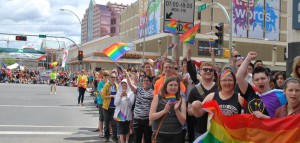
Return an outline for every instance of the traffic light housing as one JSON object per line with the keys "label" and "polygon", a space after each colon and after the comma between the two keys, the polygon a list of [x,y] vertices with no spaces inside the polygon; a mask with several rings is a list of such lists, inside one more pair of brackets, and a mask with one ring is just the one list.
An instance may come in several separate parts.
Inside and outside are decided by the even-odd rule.
{"label": "traffic light housing", "polygon": [[82,63],[83,57],[83,51],[78,51],[78,60],[81,64]]}
{"label": "traffic light housing", "polygon": [[218,39],[214,41],[219,45],[223,45],[224,36],[223,38],[224,34],[224,23],[222,23],[224,22],[220,23],[216,26],[214,27],[218,30],[217,31],[215,34],[218,38]]}
{"label": "traffic light housing", "polygon": [[27,41],[27,37],[25,36],[16,36],[16,40],[19,41]]}

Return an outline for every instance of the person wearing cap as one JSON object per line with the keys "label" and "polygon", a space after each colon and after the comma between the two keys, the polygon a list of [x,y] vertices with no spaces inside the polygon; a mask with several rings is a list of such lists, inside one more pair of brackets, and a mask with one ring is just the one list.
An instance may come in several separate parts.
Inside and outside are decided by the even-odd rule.
{"label": "person wearing cap", "polygon": [[51,86],[50,89],[50,95],[51,95],[53,91],[55,95],[56,93],[56,84],[57,74],[56,69],[53,68],[51,73],[49,74],[50,80],[49,82]]}
{"label": "person wearing cap", "polygon": [[84,70],[83,69],[77,79],[78,87],[79,94],[78,99],[78,104],[79,106],[83,106],[84,95],[87,87],[88,78],[87,77],[85,74]]}

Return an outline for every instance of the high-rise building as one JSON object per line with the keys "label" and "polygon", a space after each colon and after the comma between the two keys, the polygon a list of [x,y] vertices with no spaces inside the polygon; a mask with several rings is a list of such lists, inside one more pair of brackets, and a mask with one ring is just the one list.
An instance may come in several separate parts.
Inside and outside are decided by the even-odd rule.
{"label": "high-rise building", "polygon": [[84,15],[82,22],[82,38],[81,36],[82,43],[84,43],[107,35],[111,36],[115,36],[119,34],[120,13],[123,9],[127,7],[127,5],[125,5],[113,3],[108,2],[107,5],[104,5],[96,4],[95,0],[91,0],[89,6]]}

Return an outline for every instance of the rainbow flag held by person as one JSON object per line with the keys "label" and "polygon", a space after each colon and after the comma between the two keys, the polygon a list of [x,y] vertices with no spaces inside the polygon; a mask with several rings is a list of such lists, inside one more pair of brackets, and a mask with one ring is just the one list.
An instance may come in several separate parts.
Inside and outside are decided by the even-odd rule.
{"label": "rainbow flag held by person", "polygon": [[166,94],[165,97],[167,102],[176,102],[177,101],[176,98],[175,94]]}
{"label": "rainbow flag held by person", "polygon": [[168,50],[170,50],[174,47],[174,43],[170,43],[168,47]]}
{"label": "rainbow flag held by person", "polygon": [[115,121],[126,121],[126,115],[120,111],[118,114],[117,118],[115,118]]}
{"label": "rainbow flag held by person", "polygon": [[191,22],[187,22],[183,27],[183,31],[186,32],[189,30],[189,27],[188,27],[190,23]]}
{"label": "rainbow flag held by person", "polygon": [[129,48],[127,43],[116,42],[102,51],[111,59],[116,62],[116,61],[129,51],[130,51],[130,48]]}
{"label": "rainbow flag held by person", "polygon": [[209,45],[215,45],[215,41],[214,38],[209,38]]}
{"label": "rainbow flag held by person", "polygon": [[299,123],[300,114],[298,114],[282,118],[277,118],[265,119],[257,118],[251,114],[239,114],[231,116],[227,116],[223,115],[221,110],[217,102],[214,100],[204,104],[201,110],[205,110],[209,113],[207,129],[207,132],[206,132],[195,140],[194,143],[255,143],[259,142],[268,143],[291,143],[300,142],[300,135],[299,137],[300,129],[300,121]]}
{"label": "rainbow flag held by person", "polygon": [[169,25],[168,23],[165,27],[165,31],[169,32],[173,34],[177,34],[176,33],[177,28],[176,30],[177,27],[177,20],[175,19],[171,19]]}
{"label": "rainbow flag held by person", "polygon": [[4,61],[0,59],[1,61],[2,67],[6,69],[7,67],[7,66]]}
{"label": "rainbow flag held by person", "polygon": [[192,28],[185,33],[180,36],[179,38],[182,42],[192,44],[196,43],[195,42],[195,37],[197,33],[197,31],[200,27],[200,23],[197,24]]}

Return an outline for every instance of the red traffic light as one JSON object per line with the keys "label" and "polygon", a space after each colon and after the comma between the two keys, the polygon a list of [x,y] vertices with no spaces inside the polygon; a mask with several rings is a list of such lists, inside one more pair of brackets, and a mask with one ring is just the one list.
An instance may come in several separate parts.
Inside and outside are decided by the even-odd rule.
{"label": "red traffic light", "polygon": [[16,40],[21,41],[27,41],[27,37],[25,36],[16,36]]}

